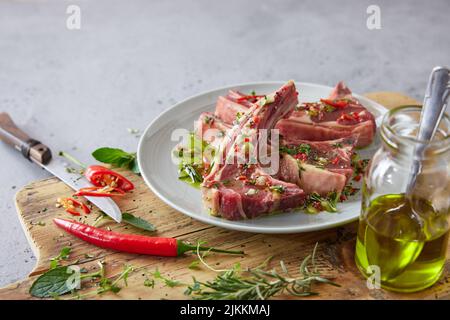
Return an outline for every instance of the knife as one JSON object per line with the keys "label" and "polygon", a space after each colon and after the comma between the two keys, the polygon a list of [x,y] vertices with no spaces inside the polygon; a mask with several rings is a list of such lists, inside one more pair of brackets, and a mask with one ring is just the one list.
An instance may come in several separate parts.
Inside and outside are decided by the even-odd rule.
{"label": "knife", "polygon": [[[43,144],[39,141],[31,138],[24,132],[18,128],[11,118],[7,113],[0,113],[0,139],[21,152],[24,157],[40,166],[58,178],[70,187],[75,190],[86,187],[91,187],[92,185],[84,176],[76,174],[70,173],[68,169],[68,163],[58,158],[53,158],[50,148]],[[116,221],[121,223],[122,215],[118,205],[110,198],[98,197],[85,197],[92,203],[105,213]]]}

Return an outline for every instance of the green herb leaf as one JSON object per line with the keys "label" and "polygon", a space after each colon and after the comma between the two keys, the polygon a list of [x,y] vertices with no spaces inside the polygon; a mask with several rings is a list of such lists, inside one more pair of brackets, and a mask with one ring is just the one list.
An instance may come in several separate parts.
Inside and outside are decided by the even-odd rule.
{"label": "green herb leaf", "polygon": [[93,157],[97,160],[104,163],[114,164],[118,164],[122,161],[132,159],[133,155],[122,150],[117,148],[112,148],[104,147],[96,150],[92,153]]}
{"label": "green herb leaf", "polygon": [[199,260],[195,260],[191,262],[188,267],[190,269],[199,269],[200,260],[199,262]]}
{"label": "green herb leaf", "polygon": [[112,165],[118,167],[126,168],[133,171],[135,173],[139,174],[139,169],[136,158],[136,153],[129,153],[117,148],[102,147],[94,151],[92,155],[96,160],[103,163],[107,163]]}
{"label": "green herb leaf", "polygon": [[[310,194],[307,199],[305,204],[305,208],[308,213],[317,213],[323,210],[330,212],[337,212],[337,208],[336,206],[338,201],[341,195],[335,191],[333,192],[329,192],[325,198],[316,193]],[[317,203],[321,205],[317,207],[321,208],[323,209],[319,209],[313,204]]]}
{"label": "green herb leaf", "polygon": [[113,281],[109,278],[105,277],[103,269],[102,270],[101,278],[99,284],[100,287],[97,291],[98,295],[109,291],[114,293],[118,293],[121,289],[122,288],[118,286],[118,282],[122,280],[124,281],[125,286],[127,286],[127,279],[129,275],[129,273],[133,271],[135,269],[131,266],[125,265],[124,269],[120,275]]}
{"label": "green herb leaf", "polygon": [[59,255],[51,259],[50,266],[51,269],[58,267],[59,263],[59,261],[63,260],[67,260],[71,251],[71,248],[69,247],[63,247],[60,252]]}
{"label": "green herb leaf", "polygon": [[318,294],[311,290],[312,286],[316,283],[322,283],[339,286],[328,279],[322,277],[316,266],[315,257],[317,244],[311,255],[307,256],[300,265],[300,275],[297,277],[290,276],[285,264],[281,261],[280,262],[282,273],[275,270],[267,271],[261,268],[251,268],[244,271],[250,276],[242,275],[239,265],[233,268],[222,272],[211,281],[201,282],[193,278],[193,284],[188,287],[185,294],[197,300],[264,300],[281,293],[286,292],[294,296],[302,297]]}
{"label": "green herb leaf", "polygon": [[281,194],[285,192],[285,187],[281,185],[276,185],[269,187],[269,189],[276,192]]}
{"label": "green herb leaf", "polygon": [[172,279],[162,276],[159,270],[157,268],[152,274],[155,279],[158,279],[163,281],[167,287],[175,287],[182,284],[180,283],[182,282]]}
{"label": "green herb leaf", "polygon": [[152,232],[156,230],[155,226],[153,225],[149,222],[139,217],[136,217],[129,213],[122,213],[122,220],[128,224],[129,224],[135,227],[143,230]]}
{"label": "green herb leaf", "polygon": [[54,268],[41,275],[32,285],[29,291],[31,295],[42,298],[46,297],[50,297],[62,295],[71,291],[67,286],[68,280],[73,274],[66,266]]}
{"label": "green herb leaf", "polygon": [[280,152],[289,154],[290,155],[295,155],[299,153],[303,153],[308,156],[310,154],[311,150],[311,146],[308,144],[303,143],[297,146],[289,146],[291,147],[285,146],[281,146],[280,148]]}
{"label": "green herb leaf", "polygon": [[194,165],[185,163],[180,166],[180,174],[179,179],[184,180],[188,179],[189,178],[191,183],[195,184],[196,183],[201,183],[203,180],[203,178],[199,171],[198,171]]}
{"label": "green herb leaf", "polygon": [[144,286],[154,288],[155,284],[155,283],[154,279],[149,279],[147,278],[144,282]]}

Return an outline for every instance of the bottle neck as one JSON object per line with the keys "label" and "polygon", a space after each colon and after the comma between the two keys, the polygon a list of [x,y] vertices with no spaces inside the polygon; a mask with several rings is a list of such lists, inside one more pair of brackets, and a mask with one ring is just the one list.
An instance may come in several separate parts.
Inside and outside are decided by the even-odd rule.
{"label": "bottle neck", "polygon": [[384,116],[380,131],[383,144],[383,149],[393,157],[399,161],[410,161],[414,155],[416,150],[424,150],[421,156],[423,160],[439,157],[445,157],[450,155],[450,118],[445,114],[432,141],[421,141],[416,138],[419,127],[421,108],[420,106],[403,106],[391,110]]}

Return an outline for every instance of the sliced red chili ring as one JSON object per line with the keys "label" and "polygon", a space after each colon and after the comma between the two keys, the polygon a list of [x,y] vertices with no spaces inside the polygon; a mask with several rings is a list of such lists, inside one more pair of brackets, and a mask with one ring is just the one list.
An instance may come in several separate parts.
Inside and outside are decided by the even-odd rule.
{"label": "sliced red chili ring", "polygon": [[324,99],[320,99],[321,102],[336,108],[344,108],[348,106],[349,102],[345,100],[338,100]]}
{"label": "sliced red chili ring", "polygon": [[134,189],[133,183],[120,174],[109,169],[105,167],[97,165],[92,165],[87,168],[85,172],[85,176],[91,183],[97,187],[102,187],[109,186],[115,188],[119,188],[124,191],[130,191]]}
{"label": "sliced red chili ring", "polygon": [[69,213],[76,216],[80,216],[80,212],[76,209],[80,207],[85,214],[89,214],[90,210],[83,202],[75,200],[76,199],[70,198],[63,198],[65,199],[58,198],[57,201],[57,205],[61,206]]}
{"label": "sliced red chili ring", "polygon": [[125,195],[125,191],[119,188],[107,186],[105,187],[90,187],[82,188],[75,193],[76,196],[83,196],[100,197],[104,197],[121,196]]}

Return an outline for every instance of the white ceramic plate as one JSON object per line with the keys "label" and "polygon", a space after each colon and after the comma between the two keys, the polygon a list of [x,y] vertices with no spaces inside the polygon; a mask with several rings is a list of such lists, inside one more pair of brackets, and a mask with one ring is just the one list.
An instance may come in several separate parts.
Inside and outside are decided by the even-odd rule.
{"label": "white ceramic plate", "polygon": [[[173,208],[193,218],[212,225],[235,230],[262,233],[298,233],[329,228],[344,224],[354,220],[358,217],[360,209],[360,196],[359,192],[354,198],[338,205],[339,213],[322,212],[318,214],[306,214],[300,211],[260,217],[252,220],[230,221],[220,218],[211,216],[203,209],[200,191],[178,179],[177,166],[171,161],[171,152],[178,141],[171,141],[172,132],[176,129],[181,128],[192,130],[195,121],[201,112],[214,110],[217,97],[225,94],[231,89],[236,89],[243,92],[250,92],[254,90],[258,93],[270,93],[282,86],[283,82],[260,82],[246,84],[234,85],[210,91],[187,99],[175,105],[156,118],[146,129],[140,140],[137,154],[140,170],[145,181],[152,191],[162,200]],[[300,101],[315,101],[328,96],[332,88],[325,86],[307,83],[296,83]],[[387,111],[384,107],[364,97],[354,94],[377,118],[377,125],[380,124],[381,115]],[[371,146],[359,152],[363,158],[370,158],[379,144],[378,133],[377,138]]]}

